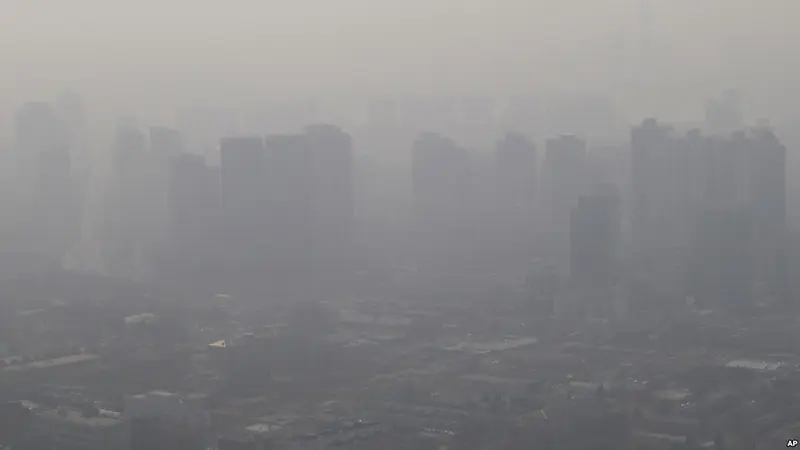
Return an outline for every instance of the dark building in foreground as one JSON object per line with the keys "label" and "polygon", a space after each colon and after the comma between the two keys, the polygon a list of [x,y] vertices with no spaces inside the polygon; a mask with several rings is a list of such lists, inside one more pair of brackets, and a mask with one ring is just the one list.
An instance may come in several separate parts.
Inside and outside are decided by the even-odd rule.
{"label": "dark building in foreground", "polygon": [[744,208],[739,210],[725,210],[707,211],[699,217],[696,228],[692,253],[692,262],[689,267],[689,293],[700,306],[707,307],[729,306],[744,307],[752,305],[755,276],[754,222],[752,213]]}
{"label": "dark building in foreground", "polygon": [[770,298],[780,301],[788,301],[788,275],[786,247],[787,241],[787,201],[786,172],[787,149],[769,128],[755,129],[751,134],[753,144],[752,153],[754,158],[752,180],[752,209],[754,216],[754,229],[756,244],[756,268],[759,281],[763,284],[765,293]]}
{"label": "dark building in foreground", "polygon": [[572,285],[584,288],[600,288],[604,289],[613,287],[617,280],[619,234],[620,230],[620,211],[619,198],[612,187],[603,187],[593,194],[579,197],[577,205],[570,216],[570,277]]}

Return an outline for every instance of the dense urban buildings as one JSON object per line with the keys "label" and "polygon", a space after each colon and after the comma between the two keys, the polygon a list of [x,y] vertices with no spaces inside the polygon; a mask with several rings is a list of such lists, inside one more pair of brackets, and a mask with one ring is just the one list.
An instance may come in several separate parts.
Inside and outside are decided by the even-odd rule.
{"label": "dense urban buildings", "polygon": [[[14,120],[14,144],[5,155],[19,222],[0,252],[0,449],[195,450],[223,449],[482,450],[617,448],[770,449],[797,434],[794,368],[800,363],[794,308],[800,237],[787,223],[787,148],[766,124],[746,129],[740,103],[728,95],[709,107],[706,128],[680,132],[667,122],[647,119],[607,140],[600,139],[614,121],[609,101],[588,95],[568,96],[547,105],[522,95],[501,106],[486,96],[375,101],[367,108],[363,128],[315,123],[315,112],[304,102],[266,103],[243,112],[210,110],[174,127],[121,120],[103,145],[109,164],[85,163],[90,122],[79,98],[23,105]],[[89,214],[104,225],[93,241],[79,231]],[[99,256],[97,264],[77,264],[79,247],[92,245]],[[104,200],[100,209],[82,208],[88,185]],[[102,183],[84,184],[88,173],[103,174]],[[575,441],[575,429],[593,439]]]}

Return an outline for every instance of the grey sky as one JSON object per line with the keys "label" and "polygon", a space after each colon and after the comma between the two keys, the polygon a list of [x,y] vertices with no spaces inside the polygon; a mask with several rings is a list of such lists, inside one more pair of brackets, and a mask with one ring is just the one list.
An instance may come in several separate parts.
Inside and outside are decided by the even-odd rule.
{"label": "grey sky", "polygon": [[[71,87],[99,98],[137,103],[149,98],[187,102],[201,94],[210,101],[223,98],[244,99],[251,95],[347,92],[366,94],[377,92],[483,91],[490,93],[537,91],[544,89],[598,88],[607,85],[610,66],[620,73],[638,65],[639,0],[193,0],[0,0],[0,65],[11,68],[0,73],[0,94],[16,96]],[[784,73],[797,74],[795,57],[789,53],[796,33],[791,26],[800,16],[800,2],[792,0],[651,0],[653,13],[652,31],[654,46],[659,53],[655,84],[710,83],[724,77],[737,84],[762,84],[782,77],[752,64],[783,58]]]}

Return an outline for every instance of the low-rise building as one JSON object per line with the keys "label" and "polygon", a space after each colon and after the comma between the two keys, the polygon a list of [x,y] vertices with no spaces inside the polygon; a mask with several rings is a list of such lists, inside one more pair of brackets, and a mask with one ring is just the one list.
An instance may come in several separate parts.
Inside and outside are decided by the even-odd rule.
{"label": "low-rise building", "polygon": [[33,417],[31,426],[32,434],[45,443],[48,450],[130,450],[130,431],[128,422],[121,418],[103,414],[95,410],[81,410],[61,407],[40,412]]}

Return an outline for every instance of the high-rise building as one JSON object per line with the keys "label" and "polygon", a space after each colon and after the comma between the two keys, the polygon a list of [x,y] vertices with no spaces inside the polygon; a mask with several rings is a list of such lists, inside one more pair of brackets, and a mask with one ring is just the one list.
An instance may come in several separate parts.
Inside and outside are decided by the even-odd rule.
{"label": "high-rise building", "polygon": [[[35,214],[34,209],[40,176],[38,172],[42,153],[66,148],[62,128],[55,110],[49,103],[41,102],[30,102],[19,107],[15,117],[14,129],[15,149],[13,158],[15,189],[18,193],[18,203],[20,207],[17,211],[13,211],[14,215],[20,218],[23,227],[28,227]],[[32,237],[28,235],[25,239]]]}
{"label": "high-rise building", "polygon": [[418,249],[418,259],[422,264],[456,263],[461,256],[455,256],[466,247],[472,217],[470,209],[473,203],[472,180],[472,164],[469,152],[450,139],[435,133],[424,133],[414,141],[412,161],[413,213],[416,240],[415,245]]}
{"label": "high-rise building", "polygon": [[544,225],[544,229],[548,235],[546,252],[548,253],[560,276],[565,278],[569,271],[569,224],[571,211],[577,204],[578,198],[586,189],[585,183],[586,155],[586,141],[574,135],[563,135],[546,141],[546,152],[543,177],[544,179],[543,206],[549,222]]}
{"label": "high-rise building", "polygon": [[[765,295],[773,299],[785,298],[786,288],[786,263],[784,254],[786,211],[785,164],[785,149],[768,129],[760,129],[750,133],[739,131],[728,137],[709,137],[692,130],[683,138],[676,137],[669,128],[658,125],[654,120],[649,120],[633,130],[632,136],[631,213],[634,261],[640,269],[648,271],[651,279],[659,281],[676,301],[688,292],[695,296],[714,297],[709,286],[698,287],[696,266],[717,258],[725,258],[728,253],[715,247],[723,245],[714,239],[752,234],[753,242],[730,244],[744,246],[739,251],[749,259],[741,264],[753,264],[754,269],[738,281],[753,280],[760,287],[758,300],[763,301]],[[713,236],[714,224],[723,223],[726,217],[735,222],[718,236]],[[715,287],[715,292],[722,292],[723,287]],[[718,281],[727,279],[719,274]]]}
{"label": "high-rise building", "polygon": [[452,140],[435,133],[425,133],[418,137],[413,146],[413,164],[412,171],[415,218],[419,226],[431,229],[437,228],[445,231],[452,228],[457,228],[459,223],[466,218],[466,212],[470,201],[471,165],[469,152]]}
{"label": "high-rise building", "polygon": [[537,188],[537,152],[534,144],[521,134],[508,133],[496,144],[495,159],[495,193],[492,211],[494,217],[492,229],[503,242],[504,253],[511,251],[519,251],[523,259],[530,261],[536,228]]}
{"label": "high-rise building", "polygon": [[79,176],[86,176],[91,162],[91,145],[89,139],[89,126],[86,109],[82,97],[74,92],[68,91],[60,94],[55,103],[55,109],[59,118],[65,142],[68,146],[73,164],[73,169]]}
{"label": "high-rise building", "polygon": [[60,264],[71,244],[77,240],[80,234],[79,206],[77,201],[75,185],[72,176],[69,151],[63,147],[42,151],[39,156],[38,182],[34,210],[34,224],[33,228],[38,244],[43,246],[42,250],[50,262]]}
{"label": "high-rise building", "polygon": [[116,129],[115,146],[115,163],[117,174],[126,174],[136,170],[137,163],[141,163],[143,155],[147,153],[147,142],[144,133],[134,125],[122,124]]}
{"label": "high-rise building", "polygon": [[[146,135],[131,122],[126,121],[117,127],[114,152],[114,178],[106,199],[106,263],[111,273],[120,276],[143,277],[152,269],[151,265],[157,245],[154,224],[155,217],[152,210],[154,199],[148,188],[153,182],[150,156],[147,147]],[[160,191],[159,195],[164,198],[164,192]]]}
{"label": "high-rise building", "polygon": [[[757,129],[750,133],[740,131],[727,138],[713,138],[705,148],[701,175],[703,188],[695,217],[699,219],[705,216],[704,223],[725,212],[739,211],[739,215],[749,215],[747,222],[753,240],[748,244],[746,255],[751,255],[754,273],[751,277],[759,288],[756,301],[785,299],[787,290],[785,245],[786,241],[786,180],[785,173],[786,149],[768,129]],[[695,236],[694,246],[702,248],[704,244]],[[736,219],[743,223],[745,219]]]}
{"label": "high-rise building", "polygon": [[273,280],[273,287],[289,290],[306,281],[311,271],[315,243],[314,239],[315,223],[315,189],[313,152],[308,137],[302,134],[272,135],[266,137],[265,142],[267,167],[269,226],[270,270]]}
{"label": "high-rise building", "polygon": [[602,185],[593,189],[593,193],[579,198],[577,206],[573,209],[570,219],[570,282],[568,292],[577,311],[603,317],[616,316],[624,312],[619,309],[621,300],[618,289],[620,260],[619,255],[620,214],[619,199],[614,186]]}
{"label": "high-rise building", "polygon": [[244,277],[253,282],[260,282],[265,272],[268,244],[266,228],[268,223],[268,189],[267,166],[263,139],[259,137],[232,137],[221,140],[221,172],[220,177],[222,222],[227,270],[239,277]]}
{"label": "high-rise building", "polygon": [[611,288],[617,281],[617,269],[619,265],[618,250],[620,227],[619,199],[614,188],[605,186],[597,189],[593,194],[580,197],[577,205],[572,211],[570,221],[570,279],[572,284],[586,288]]}
{"label": "high-rise building", "polygon": [[777,300],[786,300],[788,289],[788,274],[786,249],[787,229],[786,147],[782,145],[771,130],[764,128],[753,131],[751,139],[753,143],[752,154],[753,158],[752,191],[751,197],[754,220],[756,244],[757,272],[759,280],[764,286],[766,295]]}
{"label": "high-rise building", "polygon": [[170,225],[169,254],[172,267],[182,267],[190,270],[196,268],[215,256],[214,251],[217,238],[217,226],[219,218],[219,172],[208,166],[201,155],[182,154],[170,160],[169,187]]}
{"label": "high-rise building", "polygon": [[311,174],[313,182],[313,229],[312,233],[315,263],[319,265],[321,272],[333,273],[333,269],[346,269],[352,257],[352,243],[355,220],[354,165],[351,136],[334,125],[312,125],[305,128],[304,134],[310,147],[313,165]]}
{"label": "high-rise building", "polygon": [[650,291],[658,293],[653,298],[660,299],[653,306],[660,308],[683,307],[687,286],[687,269],[693,250],[698,216],[712,204],[719,208],[733,208],[741,191],[731,184],[741,164],[738,151],[733,151],[716,140],[703,135],[697,130],[690,130],[685,137],[676,136],[672,128],[659,124],[655,119],[647,119],[640,126],[633,128],[631,136],[631,205],[630,214],[631,236],[631,262],[637,270],[636,278],[647,279]]}
{"label": "high-rise building", "polygon": [[689,293],[701,307],[745,307],[752,306],[755,282],[754,222],[752,213],[744,208],[737,210],[709,210],[699,216],[695,231],[691,263],[689,267]]}
{"label": "high-rise building", "polygon": [[660,125],[655,119],[648,119],[632,130],[631,177],[631,222],[634,254],[638,256],[671,251],[682,244],[682,236],[676,236],[683,227],[676,227],[675,223],[684,219],[678,212],[683,197],[680,192],[685,182],[679,147],[682,143],[674,134],[671,128]]}

